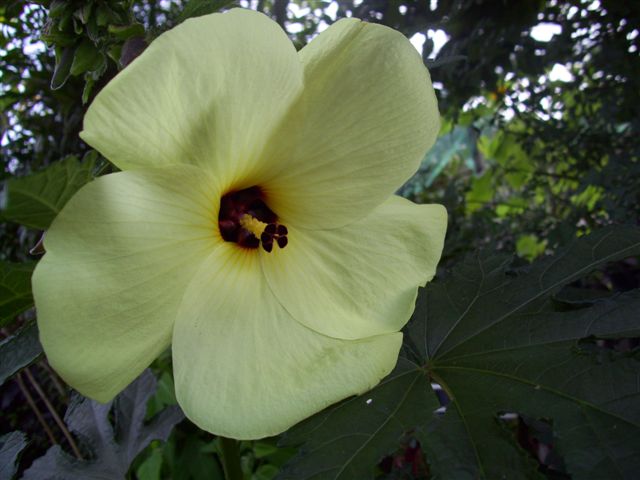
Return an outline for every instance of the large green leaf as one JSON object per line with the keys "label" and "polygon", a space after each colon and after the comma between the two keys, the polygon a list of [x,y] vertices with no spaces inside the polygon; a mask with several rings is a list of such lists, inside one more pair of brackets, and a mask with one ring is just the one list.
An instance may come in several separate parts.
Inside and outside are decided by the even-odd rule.
{"label": "large green leaf", "polygon": [[[434,478],[454,479],[535,478],[542,474],[532,455],[520,448],[504,414],[515,414],[545,421],[553,430],[555,450],[563,457],[567,472],[575,479],[631,479],[640,467],[640,363],[637,351],[620,351],[603,347],[603,340],[640,336],[640,291],[632,291],[592,301],[572,309],[552,298],[561,288],[609,262],[640,254],[640,228],[612,226],[580,239],[555,256],[539,261],[523,272],[510,270],[511,257],[471,257],[458,266],[447,280],[430,284],[420,295],[416,312],[407,330],[405,355],[416,365],[402,374],[422,382],[423,389],[389,388],[396,380],[397,372],[369,393],[348,401],[294,428],[284,439],[284,444],[304,444],[281,478],[372,478],[372,467],[386,453],[392,453],[401,432],[412,430],[423,446]],[[387,432],[380,430],[373,449],[368,436],[371,420],[366,417],[367,399],[382,395],[379,424],[397,424],[397,429]],[[439,384],[451,399],[442,415],[425,391],[430,378]],[[400,404],[412,406],[406,413],[394,407]],[[335,472],[350,472],[342,477]]]}
{"label": "large green leaf", "polygon": [[428,423],[432,411],[439,407],[437,397],[431,392],[429,381],[417,365],[403,358],[394,371],[373,390],[365,395],[352,398],[320,413],[289,431],[284,438],[284,444],[295,445],[306,441],[302,453],[286,466],[278,478],[296,480],[312,478],[344,480],[372,477],[375,466],[384,455],[398,448],[400,437],[416,425]]}
{"label": "large green leaf", "polygon": [[47,229],[52,221],[66,203],[77,190],[93,178],[93,170],[95,166],[95,156],[88,155],[82,163],[76,157],[71,156],[53,164],[41,171],[25,177],[12,178],[6,182],[3,196],[0,200],[0,218],[4,220],[19,223],[26,226],[42,230]]}
{"label": "large green leaf", "polygon": [[0,327],[10,323],[16,316],[29,308],[33,305],[33,301],[31,289],[31,276],[36,263],[12,263],[0,261]]}

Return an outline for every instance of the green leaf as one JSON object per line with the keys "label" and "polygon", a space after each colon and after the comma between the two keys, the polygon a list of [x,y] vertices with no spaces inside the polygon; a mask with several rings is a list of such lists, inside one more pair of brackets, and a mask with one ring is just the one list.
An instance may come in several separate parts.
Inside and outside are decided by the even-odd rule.
{"label": "green leaf", "polygon": [[0,344],[0,386],[10,377],[36,360],[42,353],[42,347],[39,341],[37,327],[35,323],[31,323],[23,328],[15,334],[3,340]]}
{"label": "green leaf", "polygon": [[[50,85],[52,90],[56,90],[62,87],[66,82],[70,74],[71,66],[74,60],[74,56],[76,47],[71,45],[60,48],[56,48],[56,64]],[[60,44],[60,42],[54,39],[49,40]]]}
{"label": "green leaf", "polygon": [[276,443],[273,439],[264,439],[253,442],[253,451],[255,458],[265,461],[274,466],[279,467],[283,465],[295,455],[297,449],[291,448],[283,448]]}
{"label": "green leaf", "polygon": [[74,14],[81,22],[83,24],[87,24],[91,15],[93,7],[93,1],[87,1],[83,6],[75,11]]}
{"label": "green leaf", "polygon": [[[468,350],[468,341],[477,342],[492,334],[498,343],[504,342],[505,325],[518,324],[519,318],[513,317],[540,307],[549,301],[550,296],[557,292],[564,286],[584,276],[609,262],[640,254],[640,229],[636,227],[610,227],[599,230],[588,236],[580,238],[558,254],[535,263],[527,274],[518,276],[507,276],[504,271],[511,261],[511,257],[497,256],[487,259],[477,257],[468,259],[459,266],[450,280],[430,284],[425,296],[431,301],[430,310],[439,314],[437,321],[425,322],[429,328],[424,334],[422,344],[426,341],[427,351],[422,352],[426,358],[441,357],[453,351],[457,353]],[[582,338],[588,335],[583,329],[577,333],[585,334],[576,338]],[[507,337],[508,342],[515,342],[517,338]],[[453,292],[457,293],[449,300]],[[477,351],[477,344],[472,349]]]}
{"label": "green leaf", "polygon": [[[633,478],[640,467],[640,365],[639,352],[603,348],[603,339],[640,337],[640,291],[636,290],[559,309],[553,298],[564,286],[611,262],[640,254],[640,227],[608,227],[576,241],[562,252],[533,264],[528,270],[510,270],[511,256],[472,256],[456,267],[448,280],[430,283],[421,293],[414,316],[407,329],[404,355],[414,363],[400,374],[396,371],[371,392],[333,407],[293,428],[284,439],[289,444],[305,444],[279,478],[340,478],[372,478],[371,469],[384,453],[393,453],[400,432],[412,432],[420,441],[434,478],[453,479],[528,479],[541,477],[534,457],[520,447],[508,415],[516,414],[551,426],[554,452],[562,457],[568,474],[575,480],[600,478],[615,479]],[[381,406],[380,411],[393,431],[377,431],[378,440],[368,445],[369,430],[377,422],[368,416],[368,397]],[[445,414],[436,410],[431,393],[425,393],[431,380],[442,386],[447,395]],[[424,386],[413,390],[397,385],[389,389],[401,376]],[[411,405],[406,411],[396,405]]]}
{"label": "green leaf", "polygon": [[467,214],[470,214],[482,208],[484,204],[490,203],[494,198],[495,190],[494,179],[492,170],[487,170],[482,176],[473,178],[471,184],[471,188],[465,197]]}
{"label": "green leaf", "polygon": [[162,449],[154,449],[151,453],[140,465],[136,470],[136,475],[139,480],[159,480],[161,472],[163,458],[162,457]]}
{"label": "green leaf", "polygon": [[110,46],[107,51],[107,55],[118,65],[120,64],[120,59],[123,45],[119,44],[115,44],[111,46]]}
{"label": "green leaf", "polygon": [[29,308],[33,305],[33,301],[31,289],[31,277],[35,264],[33,263],[10,263],[0,261],[0,327],[4,326],[10,323],[15,317]]}
{"label": "green leaf", "polygon": [[125,40],[131,37],[135,36],[139,36],[144,37],[145,33],[145,30],[143,25],[139,23],[134,23],[130,25],[109,25],[108,30],[114,37],[120,40]]}
{"label": "green leaf", "polygon": [[8,480],[14,477],[17,470],[17,466],[16,464],[23,449],[26,447],[27,443],[26,435],[19,431],[14,431],[1,436],[0,439],[0,478]]}
{"label": "green leaf", "polygon": [[175,389],[172,375],[168,372],[161,373],[158,382],[156,391],[152,398],[149,401],[147,412],[148,416],[153,415],[162,410],[167,406],[176,405],[177,401],[175,397]]}
{"label": "green leaf", "polygon": [[49,6],[48,14],[50,18],[55,18],[60,17],[63,13],[69,6],[67,1],[63,0],[53,0]]}
{"label": "green leaf", "polygon": [[95,81],[91,78],[86,78],[85,81],[85,85],[83,89],[81,100],[83,105],[87,104],[95,83]]}
{"label": "green leaf", "polygon": [[266,464],[258,467],[252,477],[252,480],[272,480],[278,474],[279,470],[275,465]]}
{"label": "green leaf", "polygon": [[112,9],[106,2],[101,2],[97,4],[96,18],[97,26],[105,26],[111,23],[114,24],[118,23],[121,19],[117,12]]}
{"label": "green leaf", "polygon": [[235,0],[189,0],[180,14],[177,19],[177,23],[180,23],[186,20],[186,19],[205,15],[216,12],[224,8],[235,4]]}
{"label": "green leaf", "polygon": [[306,480],[372,478],[375,465],[387,454],[397,449],[404,433],[421,424],[426,424],[439,405],[436,397],[431,391],[429,380],[419,366],[402,358],[395,370],[373,390],[361,396],[352,398],[332,407],[289,430],[280,444],[284,446],[292,446],[305,442],[304,447],[297,456],[283,468],[278,479]]}
{"label": "green leaf", "polygon": [[196,479],[219,480],[224,480],[224,474],[220,464],[212,453],[209,447],[210,443],[206,443],[195,435],[187,435],[183,442],[172,441],[173,436],[165,446],[165,456],[171,472],[170,477],[173,480],[191,480]]}
{"label": "green leaf", "polygon": [[88,71],[92,71],[98,69],[104,61],[104,58],[102,54],[94,45],[92,41],[88,39],[84,39],[77,48],[74,55],[72,64],[70,68],[70,74],[76,76]]}
{"label": "green leaf", "polygon": [[43,170],[28,176],[10,179],[6,183],[2,198],[0,198],[0,216],[3,220],[19,223],[29,227],[44,230],[48,228],[51,222],[70,198],[81,187],[93,178],[92,172],[95,165],[95,157],[88,158],[81,162],[73,155],[49,166]]}
{"label": "green leaf", "polygon": [[640,414],[637,401],[640,395],[636,381],[640,366],[634,354],[595,354],[579,347],[579,340],[589,337],[632,337],[640,333],[637,313],[640,309],[640,293],[635,291],[595,303],[593,307],[562,312],[554,311],[551,296],[563,287],[609,262],[640,254],[640,228],[607,228],[578,240],[561,254],[536,263],[525,275],[507,275],[508,258],[470,258],[458,268],[447,282],[433,284],[422,298],[410,331],[418,355],[423,358],[432,375],[454,400],[440,421],[443,435],[422,437],[428,449],[436,450],[453,425],[464,424],[467,433],[449,438],[456,445],[472,446],[473,454],[460,455],[467,460],[458,463],[482,478],[529,478],[525,464],[529,463],[498,419],[501,413],[514,412],[551,421],[556,439],[556,444],[574,478],[626,478],[640,466]]}
{"label": "green leaf", "polygon": [[538,257],[544,253],[547,245],[546,239],[540,240],[536,235],[530,234],[519,236],[516,242],[516,248],[517,254],[521,257],[531,261]]}
{"label": "green leaf", "polygon": [[[57,445],[49,449],[45,455],[34,461],[30,468],[24,474],[23,480],[84,480],[91,478],[106,480],[121,480],[126,477],[129,467],[137,455],[154,439],[166,440],[174,426],[185,417],[177,406],[167,408],[148,423],[144,423],[147,403],[156,388],[156,382],[151,371],[147,370],[118,396],[114,402],[103,404],[78,396],[72,400],[65,416],[65,422],[69,428],[91,451],[91,460],[79,460],[67,454]],[[112,406],[115,425],[109,421]]]}

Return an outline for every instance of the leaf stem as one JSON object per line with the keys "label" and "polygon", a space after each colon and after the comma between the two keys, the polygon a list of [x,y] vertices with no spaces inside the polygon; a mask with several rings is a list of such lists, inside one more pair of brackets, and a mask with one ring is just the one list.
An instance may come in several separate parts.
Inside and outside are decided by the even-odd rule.
{"label": "leaf stem", "polygon": [[23,380],[21,371],[15,376],[15,378],[21,392],[27,401],[28,404],[34,413],[35,413],[36,417],[43,428],[50,441],[52,445],[58,444],[56,439],[35,402],[33,398],[29,392]]}
{"label": "leaf stem", "polygon": [[30,371],[28,367],[25,367],[23,371],[30,383],[44,403],[56,423],[61,430],[64,436],[76,457],[81,460],[84,459],[71,434],[44,392],[35,378]]}
{"label": "leaf stem", "polygon": [[220,453],[219,455],[221,459],[226,480],[243,480],[243,476],[240,458],[240,444],[237,440],[219,436],[219,441]]}

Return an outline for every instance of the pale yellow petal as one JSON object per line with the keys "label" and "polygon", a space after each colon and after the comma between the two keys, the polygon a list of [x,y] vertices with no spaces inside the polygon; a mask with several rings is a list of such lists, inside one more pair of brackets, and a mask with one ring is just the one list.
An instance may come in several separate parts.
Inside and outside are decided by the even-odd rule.
{"label": "pale yellow petal", "polygon": [[[393,196],[362,220],[343,228],[320,231],[289,228],[288,245],[283,249],[274,248],[272,253],[261,252],[263,268],[272,290],[281,303],[294,318],[311,329],[332,337],[351,339],[397,331],[408,321],[414,309],[418,286],[422,286],[433,277],[442,251],[447,222],[446,210],[441,205],[417,205],[400,197]],[[322,316],[315,315],[317,311],[325,312]]]}
{"label": "pale yellow petal", "polygon": [[72,198],[55,220],[46,235],[45,244],[47,252],[36,268],[32,281],[42,345],[50,363],[66,382],[86,396],[102,401],[108,401],[143,371],[157,355],[169,346],[176,314],[183,292],[198,266],[222,240],[218,236],[216,219],[219,197],[213,182],[199,169],[192,167],[170,167],[142,172],[122,172],[106,176],[89,183]]}
{"label": "pale yellow petal", "polygon": [[261,158],[262,151],[271,131],[286,111],[302,86],[302,69],[294,47],[280,27],[263,14],[248,10],[235,9],[223,14],[214,14],[191,19],[158,37],[136,60],[119,74],[99,93],[86,114],[82,138],[122,169],[167,165],[192,164],[213,172],[220,181],[238,188],[248,187],[255,183],[251,173]]}
{"label": "pale yellow petal", "polygon": [[[397,333],[352,341],[331,339],[306,328],[291,318],[271,293],[261,271],[257,251],[243,250],[231,244],[224,244],[203,265],[186,292],[174,331],[173,348],[174,369],[177,398],[187,417],[201,428],[218,435],[241,439],[254,439],[278,434],[310,415],[341,399],[370,389],[395,366],[403,334]],[[321,319],[327,314],[322,308],[314,312]]]}
{"label": "pale yellow petal", "polygon": [[272,209],[286,221],[301,227],[316,229],[338,227],[361,218],[395,191],[416,171],[422,158],[435,140],[439,129],[439,114],[429,74],[416,50],[402,34],[387,27],[344,18],[322,33],[299,53],[304,66],[304,93],[269,143],[264,159],[273,165],[273,174],[263,183]]}

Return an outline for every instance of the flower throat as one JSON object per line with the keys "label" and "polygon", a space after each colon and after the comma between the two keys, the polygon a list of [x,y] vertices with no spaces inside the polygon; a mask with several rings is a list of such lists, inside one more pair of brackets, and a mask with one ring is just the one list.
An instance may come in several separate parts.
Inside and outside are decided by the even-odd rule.
{"label": "flower throat", "polygon": [[288,232],[285,226],[277,223],[278,217],[265,203],[263,199],[264,195],[259,187],[255,186],[246,189],[229,193],[223,196],[221,200],[218,222],[220,233],[225,241],[234,242],[245,248],[258,248],[261,244],[265,251],[271,252],[275,242],[282,249],[288,244]]}

